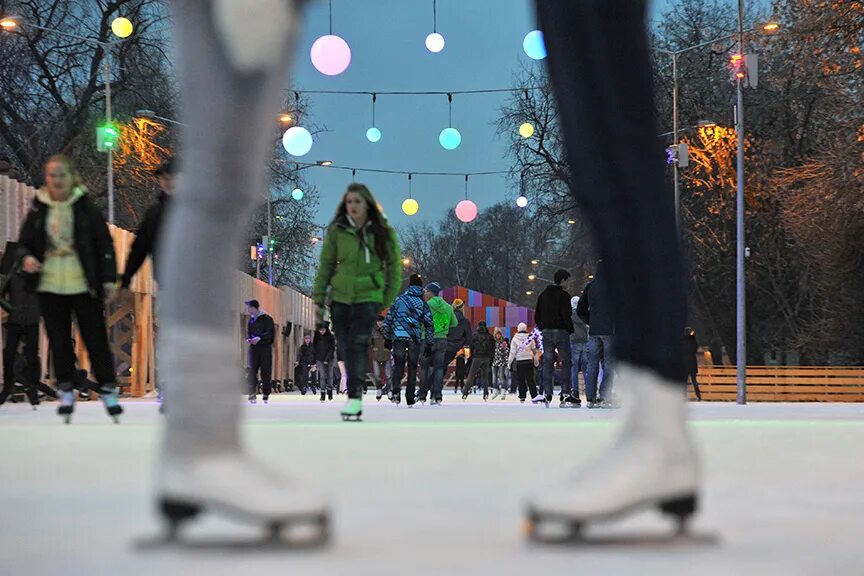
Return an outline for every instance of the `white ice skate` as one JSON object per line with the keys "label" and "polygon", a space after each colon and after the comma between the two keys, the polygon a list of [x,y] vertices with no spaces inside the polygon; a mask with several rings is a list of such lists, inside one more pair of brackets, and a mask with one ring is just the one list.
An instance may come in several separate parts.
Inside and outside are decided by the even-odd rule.
{"label": "white ice skate", "polygon": [[686,524],[697,508],[699,479],[697,456],[686,424],[684,391],[680,383],[668,382],[651,372],[629,366],[621,366],[620,381],[630,394],[623,425],[616,442],[610,450],[563,482],[529,499],[527,505],[526,530],[528,537],[536,541],[551,542],[579,540],[582,526],[614,519],[647,508],[658,508],[662,513],[675,517],[679,533],[684,531]]}
{"label": "white ice skate", "polygon": [[[223,454],[185,459],[172,459],[162,465],[157,485],[157,505],[167,527],[165,542],[183,544],[178,538],[179,527],[204,512],[210,512],[243,522],[258,525],[267,530],[270,542],[298,546],[317,546],[326,543],[329,538],[329,510],[322,496],[306,490],[303,486],[241,453],[229,452]],[[306,530],[300,537],[294,532]]]}

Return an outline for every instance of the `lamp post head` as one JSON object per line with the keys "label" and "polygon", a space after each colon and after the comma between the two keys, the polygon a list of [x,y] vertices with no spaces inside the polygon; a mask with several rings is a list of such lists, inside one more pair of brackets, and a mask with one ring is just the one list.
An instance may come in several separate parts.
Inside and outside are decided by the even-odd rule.
{"label": "lamp post head", "polygon": [[0,19],[0,28],[7,30],[12,30],[16,29],[19,25],[18,21],[20,17],[14,16],[8,16]]}

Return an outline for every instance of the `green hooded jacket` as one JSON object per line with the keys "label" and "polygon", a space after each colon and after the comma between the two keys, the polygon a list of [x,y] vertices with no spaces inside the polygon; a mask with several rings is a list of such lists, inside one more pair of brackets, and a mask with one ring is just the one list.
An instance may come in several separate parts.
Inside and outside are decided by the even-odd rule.
{"label": "green hooded jacket", "polygon": [[451,327],[455,327],[458,323],[452,306],[439,296],[435,296],[426,301],[432,313],[434,328],[434,339],[445,339]]}
{"label": "green hooded jacket", "polygon": [[387,229],[390,235],[385,262],[381,260],[376,253],[372,233],[368,231],[369,222],[362,230],[356,230],[348,220],[331,224],[325,236],[318,271],[313,288],[313,299],[317,306],[323,306],[326,302],[328,286],[331,288],[331,301],[346,304],[369,303],[381,303],[382,309],[389,306],[397,296],[401,285],[401,263],[400,250],[396,233],[388,224]]}

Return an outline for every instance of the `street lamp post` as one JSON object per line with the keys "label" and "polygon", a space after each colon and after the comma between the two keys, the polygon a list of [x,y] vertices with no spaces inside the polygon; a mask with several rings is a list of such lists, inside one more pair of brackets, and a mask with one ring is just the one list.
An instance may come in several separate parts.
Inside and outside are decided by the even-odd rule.
{"label": "street lamp post", "polygon": [[[125,39],[118,40],[113,42],[106,42],[31,23],[17,16],[10,16],[2,19],[1,28],[11,30],[23,23],[28,27],[83,41],[101,47],[105,53],[105,81],[106,124],[110,125],[112,120],[111,101],[111,84],[110,80],[111,66],[111,48],[115,45],[122,43]],[[113,147],[108,149],[106,182],[108,202],[108,222],[113,225],[115,220],[114,201]]]}
{"label": "street lamp post", "polygon": [[[744,226],[745,204],[744,181],[744,123],[742,79],[740,73],[736,78],[737,103],[736,110],[737,156],[736,232],[737,239],[736,270],[736,285],[737,301],[736,320],[737,326],[736,335],[737,339],[736,354],[737,394],[737,404],[746,404],[746,302],[745,279],[745,235]],[[743,27],[744,7],[744,0],[738,0],[738,48],[740,57],[744,58],[744,31]]]}

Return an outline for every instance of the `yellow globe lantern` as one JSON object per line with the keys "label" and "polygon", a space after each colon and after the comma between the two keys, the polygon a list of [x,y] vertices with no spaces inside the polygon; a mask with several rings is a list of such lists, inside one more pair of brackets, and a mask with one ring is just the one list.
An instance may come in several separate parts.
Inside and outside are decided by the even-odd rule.
{"label": "yellow globe lantern", "polygon": [[419,203],[412,198],[408,198],[402,202],[402,209],[405,214],[409,216],[415,215],[419,210]]}
{"label": "yellow globe lantern", "polygon": [[530,123],[526,122],[521,124],[518,130],[519,134],[524,138],[529,138],[533,135],[535,131],[534,126]]}
{"label": "yellow globe lantern", "polygon": [[124,17],[117,17],[112,21],[111,26],[112,31],[118,38],[127,38],[133,33],[133,25],[131,21]]}

